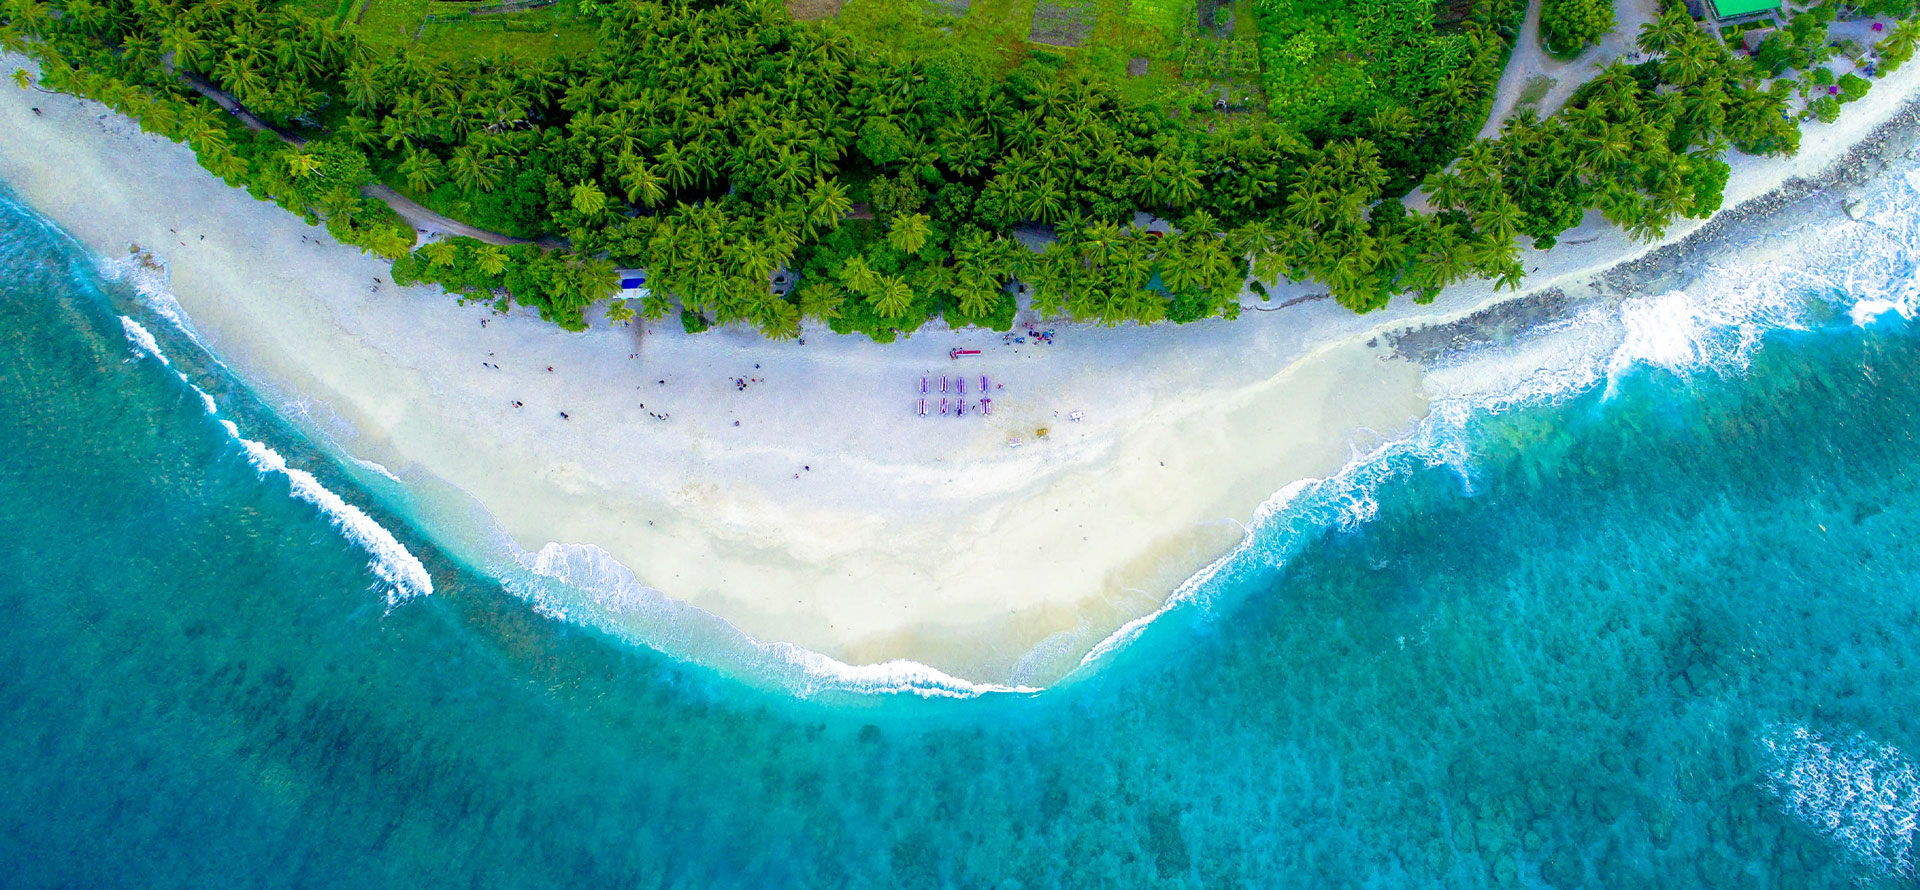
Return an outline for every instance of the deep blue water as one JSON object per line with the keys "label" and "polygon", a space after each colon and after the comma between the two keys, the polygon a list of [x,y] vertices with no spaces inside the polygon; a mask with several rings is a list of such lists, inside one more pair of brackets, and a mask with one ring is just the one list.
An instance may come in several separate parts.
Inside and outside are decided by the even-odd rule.
{"label": "deep blue water", "polygon": [[[1920,743],[1920,557],[1910,545],[1920,524],[1920,331],[1902,321],[1772,334],[1742,373],[1684,375],[1639,368],[1578,396],[1470,423],[1467,470],[1415,462],[1376,489],[1371,520],[1315,532],[1284,566],[1246,574],[1212,611],[1177,611],[1091,674],[1037,696],[926,701],[910,696],[798,702],[538,614],[494,582],[449,560],[216,372],[140,356],[119,319],[134,303],[45,225],[0,201],[0,790],[0,882],[7,886],[594,887],[1821,887],[1910,885]],[[367,551],[209,417],[189,381],[214,394],[223,416],[371,514],[431,573],[434,594],[390,604]]]}

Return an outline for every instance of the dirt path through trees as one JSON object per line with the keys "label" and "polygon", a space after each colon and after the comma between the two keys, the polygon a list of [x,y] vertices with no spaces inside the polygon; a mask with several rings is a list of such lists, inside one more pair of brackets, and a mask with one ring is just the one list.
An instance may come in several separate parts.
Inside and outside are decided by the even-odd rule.
{"label": "dirt path through trees", "polygon": [[[430,210],[385,184],[374,182],[361,188],[362,194],[387,204],[416,230],[422,233],[469,237],[487,243],[502,246],[532,243],[548,249],[562,249],[568,246],[564,240],[551,237],[536,239],[517,238],[478,228]],[[230,96],[196,74],[182,71],[179,75],[182,82],[233,115],[250,130],[271,133],[289,145],[298,146],[305,144],[305,140],[298,136],[275,128],[259,118]]]}
{"label": "dirt path through trees", "polygon": [[1547,53],[1540,37],[1541,0],[1532,0],[1508,64],[1497,85],[1489,119],[1478,134],[1481,139],[1495,138],[1504,124],[1518,109],[1530,83],[1540,77],[1550,78],[1552,86],[1532,104],[1538,117],[1547,117],[1558,111],[1579,87],[1596,76],[1603,67],[1615,59],[1636,52],[1636,41],[1642,26],[1658,18],[1658,0],[1614,0],[1615,26],[1597,45],[1590,46],[1575,58],[1563,60]]}

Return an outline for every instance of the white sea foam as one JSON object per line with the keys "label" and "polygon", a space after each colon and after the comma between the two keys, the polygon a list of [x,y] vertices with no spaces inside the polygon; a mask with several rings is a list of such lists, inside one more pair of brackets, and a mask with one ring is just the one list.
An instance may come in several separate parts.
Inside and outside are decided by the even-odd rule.
{"label": "white sea foam", "polygon": [[908,693],[927,698],[971,698],[990,693],[1032,693],[1040,691],[1035,687],[977,683],[958,678],[918,662],[897,660],[876,664],[851,665],[811,650],[781,642],[760,645],[761,649],[800,671],[808,684],[801,689],[802,694],[811,694],[830,689],[876,694]]}
{"label": "white sea foam", "polygon": [[[288,465],[283,457],[264,443],[243,437],[233,421],[221,420],[222,427],[245,449],[251,463],[264,474],[276,471],[288,477],[294,497],[318,507],[344,536],[371,553],[370,567],[385,584],[389,608],[417,596],[431,595],[433,588],[431,577],[421,562],[385,528],[359,508],[325,487],[311,473]],[[148,254],[101,263],[106,275],[133,284],[143,304],[188,336],[197,339],[188,317],[165,286],[165,267]],[[143,324],[124,314],[119,318],[129,340],[139,353],[153,357],[166,366],[172,367],[153,334]],[[198,396],[207,414],[217,416],[219,406],[211,396],[176,369],[176,376]],[[378,464],[361,462],[393,479],[392,474]]]}
{"label": "white sea foam", "polygon": [[[157,360],[164,366],[171,367],[172,363],[160,348],[154,335],[145,327],[131,317],[123,315],[119,317],[129,341],[134,345],[136,357],[142,355],[151,357]],[[185,373],[175,370],[176,376],[196,394],[207,414],[214,415],[218,413],[218,406],[214,399],[202,389],[193,383]]]}
{"label": "white sea foam", "polygon": [[163,353],[151,332],[137,321],[128,316],[123,315],[119,317],[124,331],[137,356],[146,356],[158,360],[162,365],[171,367],[171,363]]}
{"label": "white sea foam", "polygon": [[183,373],[180,378],[197,394],[201,401],[204,409],[208,415],[218,415],[218,406],[215,400],[207,393],[189,381]]}
{"label": "white sea foam", "polygon": [[168,271],[163,261],[152,253],[138,253],[114,259],[103,259],[96,265],[102,277],[127,284],[134,289],[142,305],[197,342],[199,337],[187,314],[167,285]]}
{"label": "white sea foam", "polygon": [[1896,313],[1905,318],[1911,318],[1910,310],[1901,304],[1888,300],[1862,300],[1856,303],[1848,313],[1854,325],[1864,327],[1873,323],[1888,313]]}
{"label": "white sea foam", "polygon": [[[1186,580],[1153,612],[1128,623],[1091,648],[1080,662],[1083,671],[1132,644],[1152,625],[1174,611],[1211,612],[1226,591],[1248,589],[1245,579],[1281,566],[1307,542],[1330,529],[1352,530],[1377,516],[1380,484],[1420,467],[1450,466],[1471,494],[1471,427],[1485,417],[1573,398],[1647,367],[1679,375],[1739,373],[1770,330],[1808,328],[1819,321],[1821,303],[1863,325],[1887,313],[1920,316],[1914,245],[1920,244],[1920,175],[1909,174],[1868,197],[1863,222],[1846,221],[1800,238],[1799,255],[1711,267],[1685,288],[1589,308],[1526,333],[1518,342],[1459,352],[1426,369],[1431,413],[1407,435],[1356,457],[1332,478],[1294,481],[1260,505],[1236,548]],[[596,546],[551,543],[536,553],[515,550],[517,563],[539,582],[507,585],[545,615],[602,629],[644,644],[728,660],[805,695],[830,689],[968,698],[991,692],[1031,692],[1032,686],[973,683],[914,662],[853,665],[789,644],[757,641],[722,620],[639,583],[631,571]],[[148,256],[107,263],[109,273],[133,283],[146,306],[193,338],[193,327],[165,287],[165,268]],[[382,539],[404,558],[385,570],[426,592],[431,586],[422,568],[415,577],[403,568],[419,564],[370,519],[365,521],[379,565]],[[365,516],[335,497],[344,515]],[[711,652],[716,639],[733,655]]]}
{"label": "white sea foam", "polygon": [[1858,861],[1881,874],[1910,881],[1920,877],[1915,858],[1916,829],[1920,824],[1920,777],[1913,762],[1892,745],[1880,743],[1860,733],[1828,735],[1799,724],[1778,727],[1759,741],[1772,763],[1766,785],[1789,814],[1835,842]]}
{"label": "white sea foam", "polygon": [[390,608],[413,597],[429,595],[433,590],[432,580],[424,565],[385,528],[361,510],[322,485],[311,473],[289,466],[281,455],[263,443],[242,437],[233,421],[221,420],[222,424],[247,453],[250,463],[263,474],[278,472],[288,477],[294,497],[318,507],[342,534],[371,554],[370,569],[387,584],[387,601]]}
{"label": "white sea foam", "polygon": [[[878,694],[910,694],[928,698],[970,698],[989,693],[1033,693],[1034,686],[974,683],[917,662],[898,660],[875,664],[853,665],[796,645],[758,640],[717,616],[681,602],[640,582],[630,569],[600,547],[584,544],[548,543],[536,553],[518,552],[518,562],[536,577],[562,585],[576,595],[561,595],[549,584],[507,585],[544,615],[601,630],[646,645],[658,647],[673,641],[701,643],[703,661],[730,661],[739,668],[803,697],[838,691]],[[737,657],[725,658],[728,649]]]}
{"label": "white sea foam", "polygon": [[360,458],[353,458],[355,464],[397,483],[402,482],[394,473],[385,466],[377,462]]}
{"label": "white sea foam", "polygon": [[1269,498],[1257,511],[1238,547],[1187,580],[1154,612],[1126,624],[1093,647],[1081,661],[1083,670],[1129,645],[1166,614],[1186,608],[1208,609],[1228,583],[1254,568],[1279,566],[1310,538],[1330,528],[1350,530],[1375,518],[1379,484],[1414,467],[1452,465],[1471,494],[1469,427],[1483,417],[1561,402],[1605,385],[1610,390],[1624,374],[1652,367],[1685,377],[1697,373],[1734,374],[1744,369],[1769,331],[1807,329],[1818,321],[1820,304],[1851,313],[1856,324],[1891,310],[1909,318],[1920,313],[1920,256],[1920,173],[1911,173],[1868,197],[1873,209],[1867,222],[1845,221],[1800,239],[1805,256],[1708,268],[1688,287],[1611,304],[1598,304],[1527,332],[1517,342],[1459,351],[1426,369],[1430,414],[1406,437],[1358,457],[1333,478],[1295,482]]}

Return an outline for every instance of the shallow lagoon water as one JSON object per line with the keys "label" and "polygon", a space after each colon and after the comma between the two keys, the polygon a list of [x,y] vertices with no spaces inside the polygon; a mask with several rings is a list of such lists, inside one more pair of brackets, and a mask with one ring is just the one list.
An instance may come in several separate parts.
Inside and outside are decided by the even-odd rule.
{"label": "shallow lagoon water", "polygon": [[[1287,558],[1234,562],[1201,608],[1178,608],[1070,682],[1041,694],[931,700],[908,695],[791,697],[552,618],[445,555],[222,375],[178,352],[166,366],[128,337],[134,301],[38,219],[8,204],[0,221],[0,614],[0,852],[7,886],[1266,887],[1532,886],[1827,887],[1912,884],[1920,741],[1920,560],[1909,545],[1920,522],[1920,329],[1894,315],[1862,328],[1837,313],[1812,330],[1767,332],[1750,358],[1723,372],[1636,366],[1568,396],[1462,421],[1446,433],[1464,461],[1389,455],[1363,489],[1325,494],[1344,522],[1280,516],[1255,543]],[[262,443],[376,524],[431,577],[432,595],[395,596],[393,551],[284,472],[264,470],[236,434]]]}

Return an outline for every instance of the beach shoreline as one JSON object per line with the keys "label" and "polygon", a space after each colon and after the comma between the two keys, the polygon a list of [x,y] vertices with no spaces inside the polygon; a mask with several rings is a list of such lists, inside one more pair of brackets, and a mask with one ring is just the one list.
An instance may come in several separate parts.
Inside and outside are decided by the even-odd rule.
{"label": "beach shoreline", "polygon": [[[1574,303],[1627,297],[1683,269],[1735,230],[1868,174],[1866,157],[1912,143],[1914,65],[1886,78],[1835,125],[1809,127],[1803,154],[1792,160],[1738,158],[1721,214],[1679,224],[1658,244],[1636,244],[1591,217],[1551,253],[1527,252],[1528,282],[1510,295],[1481,282],[1450,289],[1435,302],[1356,317],[1326,299],[1180,327],[1098,329],[1061,325],[1054,345],[1009,344],[995,331],[926,331],[889,346],[809,329],[802,343],[770,343],[742,330],[685,336],[673,321],[565,333],[519,309],[504,318],[431,289],[392,286],[387,267],[199,169],[188,149],[142,134],[129,119],[70,97],[10,90],[0,102],[0,181],[103,257],[125,256],[131,244],[165,261],[170,292],[203,342],[269,403],[338,450],[349,473],[373,463],[408,483],[415,520],[458,557],[488,569],[599,580],[572,609],[667,646],[679,619],[661,616],[683,602],[764,643],[786,643],[850,665],[915,662],[972,681],[1040,686],[1059,680],[1115,630],[1160,608],[1171,592],[1240,543],[1257,507],[1293,483],[1326,477],[1420,422],[1434,394],[1403,332],[1457,324],[1459,334],[1516,328],[1476,315],[1554,299]],[[919,380],[965,379],[977,406],[982,375],[995,402],[993,415],[918,417]],[[1276,290],[1274,306],[1315,293],[1306,285]],[[983,355],[951,360],[948,350],[965,346]]]}

